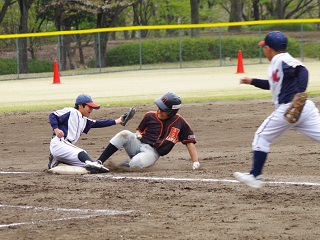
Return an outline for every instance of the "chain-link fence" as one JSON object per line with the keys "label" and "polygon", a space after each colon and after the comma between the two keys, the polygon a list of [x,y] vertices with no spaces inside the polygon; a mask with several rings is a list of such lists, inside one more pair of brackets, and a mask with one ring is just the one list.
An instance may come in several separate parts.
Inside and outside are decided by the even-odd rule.
{"label": "chain-link fence", "polygon": [[[237,53],[242,50],[244,64],[254,64],[267,63],[261,49],[256,44],[258,40],[262,40],[269,30],[264,30],[263,25],[256,25],[254,29],[246,26],[241,28],[241,32],[228,32],[226,26],[218,27],[205,27],[200,29],[200,35],[196,37],[191,37],[191,28],[174,28],[124,30],[105,32],[89,31],[85,33],[65,34],[49,36],[36,36],[21,38],[4,38],[0,39],[1,48],[0,53],[0,80],[52,77],[54,61],[58,62],[60,76],[107,73],[114,71],[144,70],[149,69],[216,67],[237,65]],[[298,42],[298,58],[304,62],[320,60],[320,31],[316,29],[305,29],[303,24],[296,24],[295,30],[288,31],[285,25],[277,26],[277,30],[285,32],[288,37]],[[191,42],[185,39],[201,39],[205,37],[208,41],[217,42],[213,47],[205,49],[206,53],[202,60],[200,56],[189,56],[200,54],[201,48],[194,47]],[[125,55],[127,64],[107,64],[117,56],[109,54],[110,50],[124,46],[129,43],[133,44],[121,55]],[[236,39],[240,37],[246,37],[246,39],[254,39],[249,48],[243,49],[234,42],[231,47],[229,42],[224,39]],[[156,46],[164,41],[173,41],[164,47],[166,51],[159,53]],[[152,55],[155,59],[157,54],[161,54],[161,61],[149,61]],[[310,55],[306,50],[306,46],[312,46]],[[25,50],[26,56],[22,55]]]}

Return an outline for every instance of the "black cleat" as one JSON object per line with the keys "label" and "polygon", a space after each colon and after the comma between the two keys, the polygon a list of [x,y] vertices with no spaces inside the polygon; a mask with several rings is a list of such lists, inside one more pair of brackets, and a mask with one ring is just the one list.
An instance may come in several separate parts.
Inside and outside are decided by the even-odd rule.
{"label": "black cleat", "polygon": [[50,169],[56,167],[58,165],[58,161],[56,161],[51,153],[49,155],[48,169]]}

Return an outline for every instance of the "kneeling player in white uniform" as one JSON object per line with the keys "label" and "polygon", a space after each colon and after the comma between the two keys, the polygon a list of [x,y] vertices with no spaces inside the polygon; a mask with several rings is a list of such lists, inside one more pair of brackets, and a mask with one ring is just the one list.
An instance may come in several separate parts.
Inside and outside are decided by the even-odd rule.
{"label": "kneeling player in white uniform", "polygon": [[48,168],[50,169],[58,165],[58,163],[62,163],[73,166],[77,166],[86,168],[91,172],[109,172],[109,169],[103,166],[100,162],[92,160],[85,150],[74,145],[78,140],[82,133],[88,133],[91,128],[101,128],[123,123],[121,117],[115,120],[110,119],[102,120],[93,120],[88,118],[93,110],[94,109],[100,109],[99,105],[95,104],[90,96],[86,94],[82,94],[77,97],[74,108],[70,107],[55,111],[50,114],[49,117],[50,124],[53,130],[52,139],[50,145],[50,154]]}

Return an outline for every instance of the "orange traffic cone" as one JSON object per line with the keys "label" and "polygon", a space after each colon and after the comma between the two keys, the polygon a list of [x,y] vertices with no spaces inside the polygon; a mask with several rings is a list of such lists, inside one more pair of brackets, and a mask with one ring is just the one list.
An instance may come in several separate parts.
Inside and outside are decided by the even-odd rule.
{"label": "orange traffic cone", "polygon": [[54,69],[53,80],[53,84],[58,84],[62,83],[60,81],[60,75],[59,70],[58,63],[55,59],[54,64]]}
{"label": "orange traffic cone", "polygon": [[244,73],[244,68],[243,63],[242,52],[240,49],[238,52],[238,58],[237,69],[237,73]]}

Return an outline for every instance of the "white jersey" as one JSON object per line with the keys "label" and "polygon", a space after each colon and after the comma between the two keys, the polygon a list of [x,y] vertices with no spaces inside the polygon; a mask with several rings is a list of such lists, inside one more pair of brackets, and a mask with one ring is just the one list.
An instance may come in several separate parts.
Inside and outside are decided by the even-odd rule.
{"label": "white jersey", "polygon": [[74,108],[68,107],[53,112],[49,115],[49,119],[52,129],[58,128],[63,131],[64,137],[60,138],[56,137],[54,132],[51,140],[50,147],[50,151],[56,161],[62,162],[74,166],[80,166],[84,167],[87,165],[85,163],[80,161],[78,157],[79,152],[86,151],[74,145],[79,139],[82,133],[88,133],[91,128],[99,128],[111,126],[116,124],[115,120],[110,119],[100,120],[93,120],[86,117],[81,114],[81,112]]}
{"label": "white jersey", "polygon": [[[268,69],[268,79],[270,87],[271,92],[273,96],[272,100],[276,107],[279,105],[279,96],[282,90],[283,91],[287,89],[283,89],[283,82],[284,74],[283,70],[290,67],[296,68],[298,66],[304,66],[301,62],[294,58],[288,53],[280,53],[273,57],[271,61],[270,65]],[[293,82],[292,80],[292,84],[296,84]]]}
{"label": "white jersey", "polygon": [[67,128],[63,129],[62,129],[65,133],[65,137],[70,143],[74,144],[78,141],[81,135],[85,130],[88,121],[96,122],[93,120],[89,119],[81,114],[77,109],[69,107],[70,108],[66,108],[59,110],[55,111],[54,113],[56,116],[64,118],[64,116],[66,116],[64,120],[63,118],[62,121],[66,121],[64,125]]}
{"label": "white jersey", "polygon": [[[294,94],[305,91],[308,83],[308,72],[303,64],[299,61],[295,59],[288,53],[281,53],[274,56],[271,61],[268,71],[268,80],[255,80],[254,85],[264,89],[270,89],[273,96],[273,102],[276,108],[272,114],[263,122],[255,133],[255,136],[252,145],[253,147],[253,151],[261,151],[267,153],[270,151],[270,144],[276,139],[281,136],[290,129],[293,128],[320,142],[320,122],[319,111],[316,106],[311,100],[307,100],[300,117],[297,123],[292,124],[285,120],[284,115],[291,103]],[[267,86],[263,83],[268,83],[268,86]]]}

